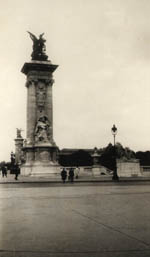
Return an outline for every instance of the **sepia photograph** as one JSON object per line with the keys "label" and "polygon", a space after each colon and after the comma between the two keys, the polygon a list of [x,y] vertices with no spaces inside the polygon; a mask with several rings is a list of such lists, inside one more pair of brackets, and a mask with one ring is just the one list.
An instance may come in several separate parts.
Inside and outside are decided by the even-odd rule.
{"label": "sepia photograph", "polygon": [[150,257],[150,251],[150,150],[150,13],[150,0],[45,0],[41,1],[33,0],[1,0],[0,7],[0,26],[1,30],[0,59],[0,100],[1,104],[0,113],[1,120],[0,131],[0,257]]}

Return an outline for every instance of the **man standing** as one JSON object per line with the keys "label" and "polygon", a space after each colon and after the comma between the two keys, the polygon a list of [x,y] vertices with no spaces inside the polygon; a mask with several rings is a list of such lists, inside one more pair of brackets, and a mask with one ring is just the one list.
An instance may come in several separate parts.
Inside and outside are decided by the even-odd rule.
{"label": "man standing", "polygon": [[16,165],[15,166],[15,180],[18,180],[18,176],[20,173],[20,168],[18,164]]}
{"label": "man standing", "polygon": [[75,174],[75,178],[78,179],[79,177],[79,171],[80,171],[79,167],[76,167],[74,172]]}
{"label": "man standing", "polygon": [[71,182],[72,184],[74,180],[74,170],[75,169],[71,168],[69,170],[69,178]]}
{"label": "man standing", "polygon": [[62,172],[61,170],[61,175],[63,183],[65,183],[67,176],[67,172],[65,168],[63,168]]}
{"label": "man standing", "polygon": [[7,168],[4,166],[2,166],[1,170],[2,168],[2,177],[7,177]]}

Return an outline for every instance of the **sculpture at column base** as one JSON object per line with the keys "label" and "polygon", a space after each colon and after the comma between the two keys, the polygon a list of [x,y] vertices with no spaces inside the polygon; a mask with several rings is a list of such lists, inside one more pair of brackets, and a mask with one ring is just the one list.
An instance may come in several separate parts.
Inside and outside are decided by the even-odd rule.
{"label": "sculpture at column base", "polygon": [[27,176],[27,175],[34,176],[42,176],[40,177],[50,176],[52,177],[53,175],[60,174],[60,167],[58,163],[58,154],[59,150],[57,146],[47,146],[41,145],[37,146],[38,145],[31,147],[32,146],[27,146],[22,149],[24,150],[26,157],[26,162],[22,165],[21,170],[21,174]]}

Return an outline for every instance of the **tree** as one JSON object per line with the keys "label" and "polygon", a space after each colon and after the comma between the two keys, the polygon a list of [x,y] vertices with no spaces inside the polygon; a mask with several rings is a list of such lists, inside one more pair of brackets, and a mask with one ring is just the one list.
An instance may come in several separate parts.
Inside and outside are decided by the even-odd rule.
{"label": "tree", "polygon": [[72,166],[91,166],[92,164],[92,159],[91,155],[87,152],[83,150],[79,150],[77,151],[71,155],[72,162]]}
{"label": "tree", "polygon": [[100,163],[104,166],[112,170],[114,170],[115,166],[115,163],[116,159],[124,159],[126,160],[136,158],[135,153],[136,152],[132,151],[129,147],[125,147],[125,149],[120,143],[116,143],[115,146],[115,154],[114,151],[114,147],[110,142],[107,147],[102,149],[102,153],[100,159]]}
{"label": "tree", "polygon": [[150,164],[150,151],[144,151],[146,152],[139,151],[137,153],[136,151],[136,155],[135,153],[137,159],[141,160],[140,161],[140,164],[144,166],[145,164],[145,166],[149,166]]}

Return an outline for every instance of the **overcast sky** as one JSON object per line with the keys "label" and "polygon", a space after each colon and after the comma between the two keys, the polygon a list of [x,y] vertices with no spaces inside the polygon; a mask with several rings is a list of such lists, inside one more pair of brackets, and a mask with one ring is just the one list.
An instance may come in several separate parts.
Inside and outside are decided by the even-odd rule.
{"label": "overcast sky", "polygon": [[60,65],[54,73],[55,84],[53,85],[54,139],[59,148],[84,148],[105,147],[109,142],[113,142],[111,130],[114,123],[118,128],[117,141],[135,151],[142,150],[150,150],[150,34],[150,0],[45,0],[41,1],[33,0],[1,0],[0,7],[0,39],[0,99],[1,103],[0,114],[1,119],[0,132],[0,161],[10,160],[10,152],[15,150],[14,139],[16,135],[16,127],[24,130],[22,134],[26,138],[26,112],[27,90],[25,86],[26,76],[20,72],[24,63],[29,61],[32,50],[32,42],[26,31],[30,31],[37,36],[45,31],[47,53],[53,64]]}

